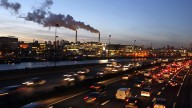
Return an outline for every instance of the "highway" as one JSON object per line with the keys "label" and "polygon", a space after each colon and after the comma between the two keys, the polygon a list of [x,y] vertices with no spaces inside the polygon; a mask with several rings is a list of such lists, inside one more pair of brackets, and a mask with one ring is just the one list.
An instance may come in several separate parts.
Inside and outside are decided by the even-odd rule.
{"label": "highway", "polygon": [[[142,97],[141,92],[142,88],[138,88],[134,87],[136,80],[145,80],[144,74],[138,74],[137,71],[134,73],[130,73],[130,71],[125,71],[134,76],[132,76],[129,80],[122,80],[121,77],[115,77],[108,80],[101,81],[108,86],[105,93],[104,91],[104,98],[100,100],[100,102],[96,104],[88,104],[84,102],[84,99],[90,91],[89,86],[82,86],[77,89],[70,89],[66,91],[62,92],[63,89],[59,90],[60,93],[52,94],[56,87],[60,87],[64,86],[63,81],[63,74],[69,72],[76,72],[81,69],[71,69],[67,70],[63,70],[64,72],[54,74],[50,74],[45,76],[41,76],[41,78],[47,80],[47,83],[44,85],[33,87],[27,87],[23,86],[24,90],[21,91],[15,95],[4,98],[0,98],[1,101],[0,104],[1,107],[14,108],[20,107],[27,103],[25,102],[32,102],[37,101],[45,103],[49,106],[51,106],[54,108],[95,108],[125,108],[125,101],[115,99],[116,90],[123,87],[127,88],[131,88],[132,96],[138,97],[142,102],[142,108],[149,107],[153,107],[153,103],[157,97],[166,98],[167,102],[167,107],[174,108],[181,108],[184,106],[190,106],[191,86],[191,76],[188,74],[191,72],[187,72],[184,78],[179,81],[179,85],[175,87],[170,87],[167,82],[173,77],[174,77],[178,74],[171,75],[171,78],[167,78],[165,80],[166,83],[158,83],[155,81],[149,85],[152,89],[152,95],[149,97]],[[78,76],[78,80],[82,79],[86,80],[91,78],[91,79],[95,78],[97,72],[101,70],[106,70],[106,66],[95,66],[91,67],[83,67],[90,69],[90,74],[83,76]],[[25,78],[23,79],[15,79],[7,81],[2,81],[0,87],[1,88],[7,86],[20,84],[31,78]],[[166,67],[159,67],[152,71],[151,70],[152,75],[157,75],[160,71]],[[50,95],[54,97],[48,99],[46,95]],[[43,95],[45,97],[38,98]],[[178,73],[182,70],[180,70],[176,73]],[[186,99],[187,96],[190,99]],[[122,72],[121,68],[119,71]]]}
{"label": "highway", "polygon": [[[190,77],[187,73],[186,76],[179,82],[181,85],[174,87],[169,86],[167,82],[162,84],[156,83],[151,84],[152,92],[152,93],[151,97],[143,97],[139,94],[141,94],[141,88],[136,88],[133,86],[134,82],[134,79],[137,78],[141,79],[144,77],[141,75],[136,75],[127,81],[123,80],[118,80],[113,83],[107,84],[107,92],[104,100],[102,101],[98,104],[88,104],[84,102],[83,98],[88,94],[87,92],[79,95],[62,101],[54,104],[53,107],[54,108],[124,108],[125,106],[125,102],[120,100],[117,100],[115,97],[116,92],[118,88],[126,87],[131,88],[133,97],[134,96],[139,97],[142,102],[142,104],[141,108],[152,108],[153,106],[153,102],[158,98],[165,98],[167,101],[167,108],[189,108],[191,103],[190,97],[191,95],[190,90],[192,82],[191,81],[191,75]],[[168,78],[167,81],[169,80]]]}
{"label": "highway", "polygon": [[[55,72],[55,74],[53,73],[45,75],[29,77],[13,79],[9,80],[2,80],[0,84],[0,89],[3,89],[4,87],[16,85],[22,85],[22,87],[22,90],[18,91],[16,91],[18,92],[7,96],[0,96],[0,101],[1,99],[0,106],[12,107],[13,106],[18,106],[18,107],[22,105],[23,103],[22,101],[27,99],[27,102],[31,102],[35,100],[36,100],[37,95],[40,94],[48,92],[52,92],[54,91],[56,87],[60,87],[65,86],[65,82],[63,80],[63,75],[68,73],[71,72],[76,72],[82,69],[89,69],[90,71],[88,74],[84,75],[79,75],[78,78],[78,82],[80,82],[87,79],[93,79],[96,75],[97,72],[101,70],[106,70],[106,65],[93,65],[95,66],[91,66],[87,67],[87,66],[80,68],[76,68],[70,69],[60,70],[60,72]],[[21,84],[26,81],[34,77],[38,77],[47,81],[44,85],[37,86],[33,87],[28,87],[24,86]],[[35,97],[35,99],[32,98]]]}

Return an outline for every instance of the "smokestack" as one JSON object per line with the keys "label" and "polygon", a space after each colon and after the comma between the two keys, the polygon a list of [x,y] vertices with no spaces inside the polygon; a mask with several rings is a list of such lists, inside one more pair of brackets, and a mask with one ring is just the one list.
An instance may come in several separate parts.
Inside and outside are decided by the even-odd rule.
{"label": "smokestack", "polygon": [[77,31],[76,29],[76,34],[75,43],[77,43]]}
{"label": "smokestack", "polygon": [[99,34],[99,38],[98,42],[100,43],[100,31]]}

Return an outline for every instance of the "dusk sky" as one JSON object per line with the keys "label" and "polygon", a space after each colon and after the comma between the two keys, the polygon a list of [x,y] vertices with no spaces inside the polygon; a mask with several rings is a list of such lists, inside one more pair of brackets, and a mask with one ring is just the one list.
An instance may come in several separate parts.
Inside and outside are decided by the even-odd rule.
{"label": "dusk sky", "polygon": [[[100,31],[101,35],[101,42],[105,42],[108,43],[108,38],[111,34],[111,43],[118,44],[133,44],[134,40],[136,40],[136,45],[150,46],[151,43],[153,43],[154,47],[162,47],[168,45],[172,45],[176,47],[180,47],[182,46],[189,47],[190,43],[192,43],[192,0],[53,0],[53,4],[51,6],[49,11],[56,14],[70,15],[77,21],[83,22]],[[43,27],[43,25],[35,23],[31,21],[27,21],[23,18],[19,18],[19,16],[26,17],[28,12],[32,12],[34,8],[35,9],[41,7],[41,4],[46,0],[7,0],[11,3],[17,2],[21,4],[18,14],[14,13],[14,11],[10,9],[6,9],[1,6],[0,11],[1,16],[0,19],[0,36],[14,36],[18,37],[20,41],[32,42],[34,38],[40,42],[49,41],[54,41],[55,28]],[[98,41],[98,33],[92,33],[89,31],[82,29],[78,29],[78,41],[84,42],[91,41]],[[57,33],[58,39],[62,39],[71,41],[75,41],[75,31],[63,27],[59,27]]]}

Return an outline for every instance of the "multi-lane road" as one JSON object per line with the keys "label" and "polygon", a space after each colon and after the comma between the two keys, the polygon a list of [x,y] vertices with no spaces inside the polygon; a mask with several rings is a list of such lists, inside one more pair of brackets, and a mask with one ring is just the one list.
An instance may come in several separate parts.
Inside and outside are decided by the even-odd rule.
{"label": "multi-lane road", "polygon": [[[107,88],[103,94],[104,98],[100,102],[99,104],[88,104],[84,102],[84,98],[87,94],[91,92],[88,86],[77,87],[79,89],[70,89],[70,91],[66,90],[61,93],[54,96],[54,93],[55,87],[64,86],[63,79],[63,74],[69,72],[76,72],[82,69],[70,69],[66,70],[62,70],[65,72],[61,72],[54,74],[50,74],[40,77],[48,82],[44,85],[33,87],[29,87],[23,86],[23,89],[16,94],[9,96],[5,98],[0,97],[0,107],[13,108],[21,107],[21,106],[30,102],[39,101],[37,102],[43,103],[54,108],[111,108],[125,108],[125,101],[115,99],[116,90],[123,87],[131,88],[132,96],[138,97],[142,102],[142,108],[149,107],[153,107],[154,101],[158,98],[165,98],[167,102],[166,106],[172,108],[182,108],[186,107],[187,108],[191,106],[191,99],[192,95],[191,91],[192,81],[190,74],[191,70],[186,72],[184,77],[178,81],[179,85],[175,87],[171,87],[168,82],[171,78],[176,77],[178,73],[183,70],[178,70],[176,73],[172,74],[170,78],[164,78],[165,83],[157,83],[154,77],[153,79],[154,81],[149,85],[152,90],[152,95],[149,97],[142,97],[141,92],[142,88],[133,87],[135,83],[138,79],[141,80],[145,80],[144,74],[137,74],[137,72],[134,73],[128,70],[129,71],[124,71],[133,76],[127,80],[121,79],[121,76],[110,78],[107,80],[102,81],[102,83],[107,85]],[[106,70],[106,66],[100,66],[84,67],[90,69],[90,73],[85,76],[82,75],[78,76],[78,80],[89,79],[95,78],[97,72],[101,70]],[[1,81],[0,88],[7,86],[21,84],[31,78],[29,77],[25,78]],[[158,67],[158,68],[150,71],[151,75],[157,75],[161,70],[166,67]],[[39,98],[38,94],[44,97]],[[47,97],[46,95],[49,95],[53,97]],[[61,89],[59,92],[63,91]],[[122,69],[119,71],[122,72]],[[125,64],[127,63],[122,63]],[[110,71],[112,70],[107,70]]]}
{"label": "multi-lane road", "polygon": [[132,95],[136,97],[139,97],[142,102],[142,106],[139,107],[144,108],[153,108],[153,104],[156,99],[159,98],[165,98],[166,100],[166,104],[167,108],[190,108],[191,106],[191,91],[190,91],[192,87],[191,85],[192,83],[191,78],[192,76],[188,75],[188,73],[186,73],[185,77],[181,80],[178,82],[180,83],[179,86],[173,87],[168,85],[168,83],[169,79],[167,79],[166,83],[157,83],[155,82],[150,85],[150,86],[152,89],[152,95],[149,97],[143,97],[141,96],[141,92],[142,88],[137,88],[133,86],[135,82],[135,79],[141,79],[145,78],[141,75],[136,75],[127,81],[125,80],[121,80],[121,78],[120,77],[118,81],[117,78],[113,83],[107,84],[107,88],[106,98],[104,101],[99,104],[95,105],[93,104],[89,104],[85,103],[83,99],[88,93],[88,91],[85,93],[80,94],[75,96],[71,96],[71,98],[65,99],[66,100],[56,102],[53,106],[55,108],[124,108],[125,106],[125,102],[120,100],[118,100],[115,98],[116,90],[123,87],[128,88],[126,87],[131,88]]}

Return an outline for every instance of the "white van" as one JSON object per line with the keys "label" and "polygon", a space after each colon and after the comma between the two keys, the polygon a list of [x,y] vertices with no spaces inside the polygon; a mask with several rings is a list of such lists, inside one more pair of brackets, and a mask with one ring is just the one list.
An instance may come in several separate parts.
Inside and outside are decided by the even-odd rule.
{"label": "white van", "polygon": [[128,88],[119,88],[116,93],[116,99],[126,100],[125,99],[125,98],[131,96],[131,91],[130,90],[132,89]]}
{"label": "white van", "polygon": [[144,88],[141,92],[141,96],[143,96],[150,97],[152,93],[151,90],[151,88]]}

